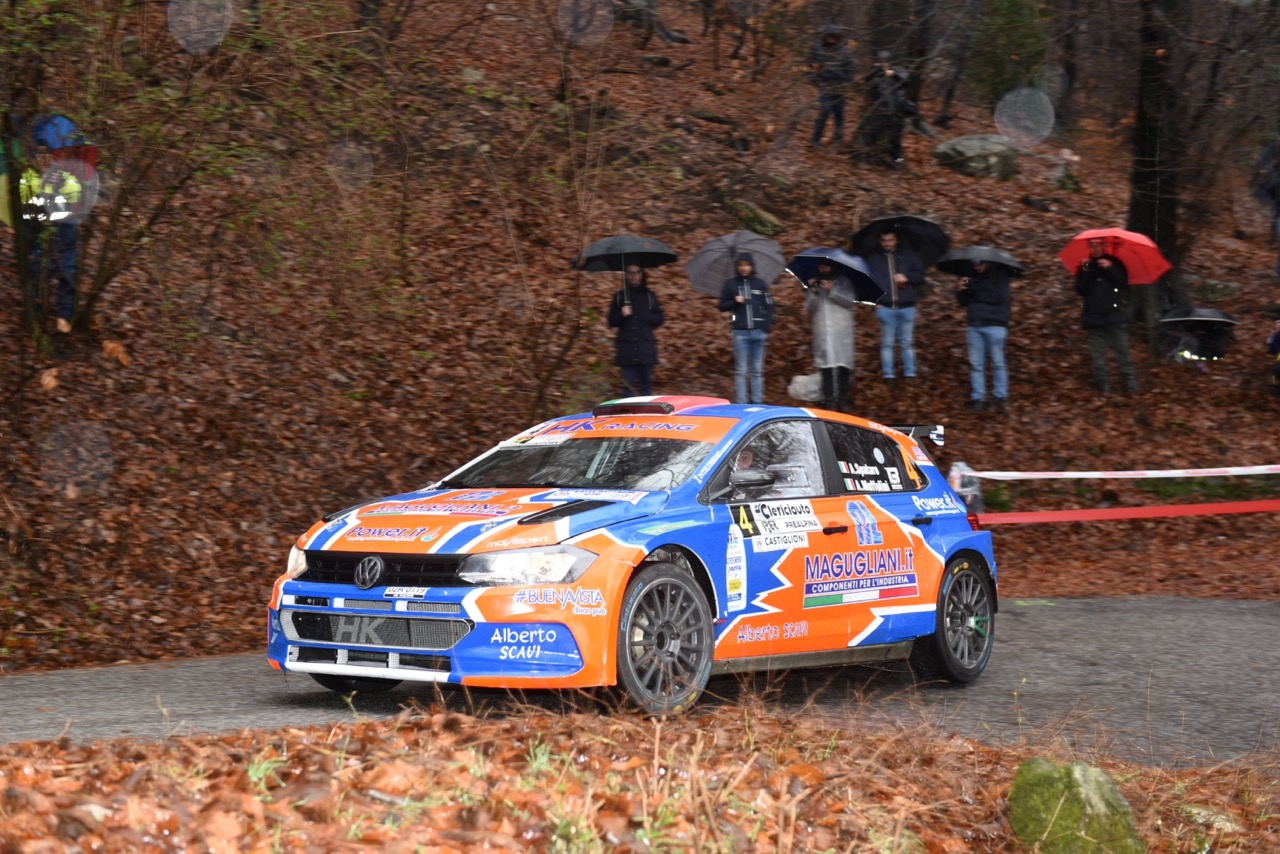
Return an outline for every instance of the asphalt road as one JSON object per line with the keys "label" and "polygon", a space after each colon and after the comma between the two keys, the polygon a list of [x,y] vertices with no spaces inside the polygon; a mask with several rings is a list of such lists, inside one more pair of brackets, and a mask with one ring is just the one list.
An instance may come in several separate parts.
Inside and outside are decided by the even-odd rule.
{"label": "asphalt road", "polygon": [[[1005,600],[997,620],[997,642],[988,670],[972,686],[915,685],[905,667],[826,669],[794,672],[784,677],[714,678],[703,703],[734,703],[759,697],[800,714],[837,718],[847,725],[929,725],[944,734],[955,733],[997,745],[1051,739],[1070,744],[1085,755],[1096,748],[1129,760],[1165,765],[1223,761],[1280,743],[1280,602],[1240,602],[1170,598],[1113,597],[1081,600]],[[125,665],[0,677],[0,742],[47,740],[64,735],[78,743],[119,736],[151,741],[176,735],[340,722],[394,715],[408,702],[443,703],[459,710],[524,715],[530,703],[552,710],[581,704],[581,698],[545,691],[514,698],[504,692],[403,685],[389,694],[356,698],[352,707],[302,674],[277,674],[260,654],[138,665]]]}

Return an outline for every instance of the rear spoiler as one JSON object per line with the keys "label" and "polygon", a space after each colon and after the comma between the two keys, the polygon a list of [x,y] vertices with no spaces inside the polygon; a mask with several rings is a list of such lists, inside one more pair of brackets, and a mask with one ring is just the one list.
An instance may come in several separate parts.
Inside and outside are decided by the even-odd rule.
{"label": "rear spoiler", "polygon": [[889,428],[905,434],[915,440],[927,439],[936,447],[944,447],[944,426],[940,424],[926,424],[924,425],[885,425]]}

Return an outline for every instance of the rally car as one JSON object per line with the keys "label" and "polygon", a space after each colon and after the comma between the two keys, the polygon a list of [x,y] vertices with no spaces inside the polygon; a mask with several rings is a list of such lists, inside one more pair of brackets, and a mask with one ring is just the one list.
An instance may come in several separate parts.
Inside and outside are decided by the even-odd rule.
{"label": "rally car", "polygon": [[968,684],[985,669],[992,650],[998,579],[991,541],[916,437],[942,443],[941,427],[891,427],[850,415],[791,407],[733,404],[718,398],[661,396],[608,401],[583,414],[549,420],[505,440],[435,484],[333,513],[298,538],[274,587],[268,611],[268,656],[278,670],[308,673],[324,687],[340,692],[386,690],[405,680],[492,687],[554,689],[616,685],[639,709],[664,715],[685,708],[698,697],[713,674],[908,659],[922,676]]}

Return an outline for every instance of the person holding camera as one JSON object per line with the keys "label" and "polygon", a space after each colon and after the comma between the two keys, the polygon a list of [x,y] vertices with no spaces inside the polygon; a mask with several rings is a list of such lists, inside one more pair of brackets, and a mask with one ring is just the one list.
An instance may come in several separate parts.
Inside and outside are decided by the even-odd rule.
{"label": "person holding camera", "polygon": [[959,305],[966,308],[968,356],[970,366],[971,396],[965,408],[970,411],[982,412],[987,410],[985,366],[989,357],[992,370],[992,388],[995,410],[1005,412],[1008,395],[1008,375],[1005,357],[1005,349],[1011,312],[1010,275],[1005,266],[984,261],[972,261],[972,275],[961,278],[956,294]]}
{"label": "person holding camera", "polygon": [[1137,392],[1138,385],[1128,343],[1128,275],[1124,264],[1117,258],[1107,253],[1104,239],[1094,238],[1087,241],[1089,255],[1078,267],[1075,277],[1075,290],[1082,299],[1082,325],[1086,332],[1092,369],[1099,391],[1104,395],[1110,393],[1111,388],[1107,357],[1107,350],[1114,351],[1126,392]]}
{"label": "person holding camera", "polygon": [[906,71],[892,66],[889,51],[880,51],[877,56],[877,63],[863,80],[867,85],[867,111],[861,126],[860,143],[867,157],[874,158],[878,150],[883,149],[890,169],[901,170],[904,164],[902,138],[907,119],[917,114],[916,105],[909,99],[905,88],[908,75]]}
{"label": "person holding camera", "polygon": [[822,386],[822,407],[830,411],[849,412],[849,387],[854,358],[854,318],[852,310],[856,298],[852,284],[847,277],[837,272],[833,264],[825,259],[817,263],[817,275],[805,282],[804,308],[811,318],[813,358],[821,374]]}

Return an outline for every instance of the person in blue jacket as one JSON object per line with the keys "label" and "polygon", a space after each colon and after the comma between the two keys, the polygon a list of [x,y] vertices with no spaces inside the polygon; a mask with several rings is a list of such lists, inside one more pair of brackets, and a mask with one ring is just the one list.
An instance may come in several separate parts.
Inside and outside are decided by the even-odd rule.
{"label": "person in blue jacket", "polygon": [[664,314],[657,297],[648,285],[647,273],[636,264],[628,264],[625,269],[623,287],[612,296],[607,321],[610,328],[616,329],[616,363],[620,370],[624,386],[623,396],[652,396],[653,371],[658,362],[655,329],[664,324]]}
{"label": "person in blue jacket", "polygon": [[997,411],[1005,412],[1008,395],[1008,374],[1005,356],[1005,349],[1011,312],[1010,274],[1003,265],[982,261],[973,261],[973,275],[961,278],[956,294],[958,303],[966,308],[968,355],[970,366],[971,395],[965,409],[981,412],[987,410],[985,366],[989,357],[992,369],[994,406]]}
{"label": "person in blue jacket", "polygon": [[774,306],[768,284],[755,274],[753,256],[745,251],[738,255],[735,262],[736,274],[724,281],[719,300],[719,310],[731,313],[731,319],[735,368],[735,403],[764,403],[764,362],[767,337],[774,318]]}

